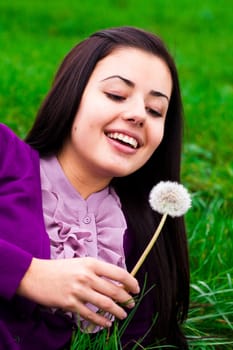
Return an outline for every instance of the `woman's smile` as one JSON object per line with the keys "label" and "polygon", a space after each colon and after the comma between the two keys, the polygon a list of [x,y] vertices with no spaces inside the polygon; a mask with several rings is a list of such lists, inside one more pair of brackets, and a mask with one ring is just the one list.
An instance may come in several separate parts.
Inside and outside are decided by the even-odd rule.
{"label": "woman's smile", "polygon": [[135,149],[139,147],[139,144],[136,138],[133,137],[128,135],[121,132],[108,132],[110,133],[106,133],[106,136],[113,140],[115,140],[119,142],[124,145],[129,147]]}

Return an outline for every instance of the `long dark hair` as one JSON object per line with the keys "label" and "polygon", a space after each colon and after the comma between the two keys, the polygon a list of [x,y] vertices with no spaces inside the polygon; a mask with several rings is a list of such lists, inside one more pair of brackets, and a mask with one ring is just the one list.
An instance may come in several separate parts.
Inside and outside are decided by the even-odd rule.
{"label": "long dark hair", "polygon": [[[133,233],[134,247],[134,256],[139,257],[151,237],[160,219],[159,215],[151,210],[148,203],[148,194],[152,187],[161,180],[180,181],[180,169],[183,121],[182,104],[177,70],[173,60],[161,39],[154,35],[138,28],[128,27],[119,27],[103,30],[95,33],[74,47],[65,58],[57,72],[51,89],[41,107],[33,126],[26,138],[26,142],[39,151],[40,155],[57,154],[70,133],[74,118],[79,107],[83,92],[90,77],[98,61],[105,57],[118,47],[132,47],[141,49],[160,57],[168,66],[172,79],[173,87],[165,124],[165,128],[163,140],[152,156],[143,167],[129,176],[113,179],[112,184],[120,197],[128,225],[128,231]],[[141,273],[148,273],[148,285],[156,284],[156,288],[153,294],[154,302],[159,316],[153,330],[155,337],[167,339],[166,344],[170,343],[179,346],[182,342],[183,336],[178,326],[187,316],[189,301],[189,267],[185,227],[183,218],[167,219],[167,221],[162,234],[145,262]],[[131,263],[129,258],[128,264],[129,268]]]}

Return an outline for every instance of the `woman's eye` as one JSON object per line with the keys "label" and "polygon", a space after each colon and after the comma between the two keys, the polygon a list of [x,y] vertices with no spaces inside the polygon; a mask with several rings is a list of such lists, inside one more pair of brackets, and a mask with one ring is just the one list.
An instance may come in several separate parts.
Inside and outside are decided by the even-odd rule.
{"label": "woman's eye", "polygon": [[125,97],[124,97],[120,95],[109,93],[105,93],[107,97],[114,101],[121,101],[125,100]]}
{"label": "woman's eye", "polygon": [[148,107],[146,109],[148,113],[152,115],[152,116],[161,117],[162,117],[162,113],[154,109],[152,109]]}

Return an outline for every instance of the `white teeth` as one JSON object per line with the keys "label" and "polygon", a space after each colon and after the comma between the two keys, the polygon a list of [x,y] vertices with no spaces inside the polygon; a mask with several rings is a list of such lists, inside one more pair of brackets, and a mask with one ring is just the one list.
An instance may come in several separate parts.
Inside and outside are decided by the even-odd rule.
{"label": "white teeth", "polygon": [[107,136],[113,139],[122,141],[123,142],[128,144],[134,148],[137,148],[138,144],[137,140],[132,137],[122,134],[123,133],[121,133],[116,132],[112,133],[108,133]]}

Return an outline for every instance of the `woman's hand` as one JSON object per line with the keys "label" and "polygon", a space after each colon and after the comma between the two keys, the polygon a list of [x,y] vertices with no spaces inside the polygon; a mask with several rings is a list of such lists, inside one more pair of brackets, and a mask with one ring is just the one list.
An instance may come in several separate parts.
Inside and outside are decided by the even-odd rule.
{"label": "woman's hand", "polygon": [[[84,304],[90,303],[96,306],[100,309],[110,313],[119,319],[123,319],[127,316],[125,312],[117,303],[124,303],[133,297],[129,293],[139,293],[138,281],[122,268],[98,260],[93,258],[88,257],[86,258],[60,259],[56,260],[45,260],[33,258],[32,262],[20,283],[17,293],[40,304],[50,307],[56,307],[68,311],[74,312],[90,322],[103,327],[107,327],[111,326],[111,322],[102,315],[92,311]],[[130,303],[126,303],[129,308],[135,306],[133,301]]]}

